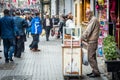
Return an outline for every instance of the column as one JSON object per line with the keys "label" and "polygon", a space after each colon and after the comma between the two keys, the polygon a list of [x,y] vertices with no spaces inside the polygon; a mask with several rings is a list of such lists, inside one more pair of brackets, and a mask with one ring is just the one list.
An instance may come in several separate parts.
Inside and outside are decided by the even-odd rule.
{"label": "column", "polygon": [[59,15],[59,0],[56,0],[56,14]]}
{"label": "column", "polygon": [[77,6],[77,26],[80,26],[82,22],[82,0],[78,0],[77,3],[78,1]]}
{"label": "column", "polygon": [[96,12],[95,7],[95,0],[90,0],[90,10],[94,12],[95,15],[95,10]]}

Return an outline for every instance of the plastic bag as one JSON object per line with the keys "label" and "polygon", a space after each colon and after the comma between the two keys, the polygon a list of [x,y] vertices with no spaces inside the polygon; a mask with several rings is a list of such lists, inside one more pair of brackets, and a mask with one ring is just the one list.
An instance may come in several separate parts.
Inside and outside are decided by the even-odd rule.
{"label": "plastic bag", "polygon": [[55,34],[55,32],[52,28],[51,32],[51,36],[54,36]]}
{"label": "plastic bag", "polygon": [[44,36],[46,34],[45,29],[42,29],[41,37],[42,36]]}
{"label": "plastic bag", "polygon": [[87,49],[83,48],[82,49],[82,54],[83,52],[82,60],[83,58],[82,63],[87,66],[89,65],[88,58],[88,53]]}

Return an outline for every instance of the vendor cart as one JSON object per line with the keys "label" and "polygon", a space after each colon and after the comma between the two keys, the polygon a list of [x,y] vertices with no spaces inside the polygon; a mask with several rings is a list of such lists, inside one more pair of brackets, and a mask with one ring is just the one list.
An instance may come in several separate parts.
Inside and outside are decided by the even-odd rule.
{"label": "vendor cart", "polygon": [[64,27],[63,30],[63,37],[62,52],[62,67],[63,75],[65,80],[70,80],[68,79],[72,77],[76,77],[80,78],[82,75],[82,55],[80,45],[81,43],[80,42],[81,32],[81,28],[79,27],[72,28]]}

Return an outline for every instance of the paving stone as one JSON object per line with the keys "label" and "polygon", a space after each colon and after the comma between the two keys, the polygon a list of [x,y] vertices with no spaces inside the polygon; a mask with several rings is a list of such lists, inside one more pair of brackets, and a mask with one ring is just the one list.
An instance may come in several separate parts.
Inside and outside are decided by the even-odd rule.
{"label": "paving stone", "polygon": [[16,76],[6,76],[1,79],[2,80],[31,80],[31,77],[29,76],[18,75]]}
{"label": "paving stone", "polygon": [[0,64],[0,70],[11,70],[16,69],[14,68],[18,65],[15,63],[3,63],[5,64]]}
{"label": "paving stone", "polygon": [[[43,36],[44,37],[40,37],[39,48],[40,49],[42,50],[39,52],[32,52],[29,48],[29,44],[31,43],[32,39],[32,37],[28,38],[27,37],[27,42],[25,42],[25,51],[26,52],[22,53],[22,57],[20,59],[16,58],[12,58],[14,59],[14,65],[8,67],[8,69],[4,69],[3,67],[5,67],[4,62],[4,58],[3,51],[1,54],[3,58],[0,61],[0,66],[4,66],[0,69],[0,80],[3,80],[4,77],[10,76],[14,76],[21,75],[18,77],[28,75],[32,78],[27,80],[64,80],[62,72],[62,52],[61,43],[61,39],[56,39],[56,37],[50,37],[50,41],[47,42],[45,37]],[[90,67],[91,66],[84,66],[83,64],[83,76],[85,76],[85,78],[81,80],[107,80],[107,78],[101,74],[102,75],[101,78],[90,78],[86,76],[86,74],[91,72],[92,71]],[[104,73],[104,64],[101,64],[102,60],[102,58],[98,58],[98,62],[100,71],[103,73]],[[4,47],[0,46],[0,50],[1,49]]]}

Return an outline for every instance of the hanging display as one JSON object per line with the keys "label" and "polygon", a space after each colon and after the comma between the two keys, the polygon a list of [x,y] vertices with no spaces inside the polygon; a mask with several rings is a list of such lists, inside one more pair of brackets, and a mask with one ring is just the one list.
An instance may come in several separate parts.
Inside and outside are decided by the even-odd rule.
{"label": "hanging display", "polygon": [[98,12],[98,16],[100,24],[100,30],[98,42],[98,56],[103,56],[103,49],[102,51],[103,43],[102,45],[103,41],[103,40],[106,36],[107,38],[108,32],[108,25],[107,21],[108,23],[107,16],[107,1],[105,0],[97,0],[96,3],[96,9]]}

